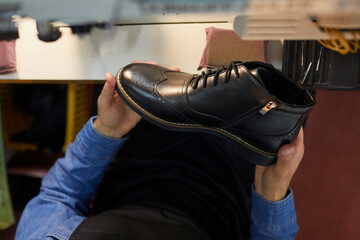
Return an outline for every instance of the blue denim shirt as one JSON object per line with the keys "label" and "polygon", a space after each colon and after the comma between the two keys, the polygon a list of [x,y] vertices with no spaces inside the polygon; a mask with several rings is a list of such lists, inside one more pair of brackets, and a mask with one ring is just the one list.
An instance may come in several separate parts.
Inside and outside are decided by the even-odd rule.
{"label": "blue denim shirt", "polygon": [[[121,146],[126,142],[127,138],[117,139],[107,137],[102,135],[96,131],[93,125],[93,116],[79,133],[73,143],[69,145],[64,158],[58,159],[43,180],[39,194],[29,202],[24,210],[17,228],[15,239],[18,240],[52,239],[67,240],[78,226],[90,213],[89,205],[91,198],[96,192],[108,165],[114,160],[116,154]],[[251,239],[271,240],[294,239],[298,228],[293,197],[291,190],[285,199],[278,202],[270,202],[264,199],[256,193],[253,188],[252,197],[252,214]]]}

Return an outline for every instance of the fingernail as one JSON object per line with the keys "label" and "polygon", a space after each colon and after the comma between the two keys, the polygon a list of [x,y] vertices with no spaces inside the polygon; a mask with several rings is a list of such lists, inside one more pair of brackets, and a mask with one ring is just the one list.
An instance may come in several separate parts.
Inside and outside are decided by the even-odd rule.
{"label": "fingernail", "polygon": [[293,148],[291,148],[291,149],[283,151],[282,154],[285,155],[290,155],[294,153],[295,149]]}

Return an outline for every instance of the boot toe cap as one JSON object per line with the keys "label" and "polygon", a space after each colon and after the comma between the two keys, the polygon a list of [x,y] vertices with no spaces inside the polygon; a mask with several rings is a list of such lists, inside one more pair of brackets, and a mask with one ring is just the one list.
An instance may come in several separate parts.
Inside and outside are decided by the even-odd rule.
{"label": "boot toe cap", "polygon": [[119,70],[115,77],[118,90],[120,90],[122,94],[132,99],[136,102],[140,101],[141,102],[149,104],[154,100],[153,92],[158,82],[165,78],[164,73],[165,69],[159,66],[149,64],[141,63],[133,63],[135,64],[130,64]]}

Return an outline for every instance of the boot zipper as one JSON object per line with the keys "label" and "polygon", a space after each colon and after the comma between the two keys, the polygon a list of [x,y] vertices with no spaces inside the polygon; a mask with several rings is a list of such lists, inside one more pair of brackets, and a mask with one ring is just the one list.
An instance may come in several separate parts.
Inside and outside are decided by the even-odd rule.
{"label": "boot zipper", "polygon": [[270,101],[258,112],[263,115],[264,115],[269,111],[274,108],[276,108],[277,104],[275,101]]}

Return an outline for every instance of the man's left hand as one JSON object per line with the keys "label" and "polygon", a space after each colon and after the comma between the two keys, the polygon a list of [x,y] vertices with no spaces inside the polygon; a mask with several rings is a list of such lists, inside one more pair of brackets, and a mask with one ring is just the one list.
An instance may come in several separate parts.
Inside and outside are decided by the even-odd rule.
{"label": "man's left hand", "polygon": [[129,132],[133,128],[134,128],[141,118],[138,114],[128,107],[115,91],[115,80],[114,76],[110,73],[106,73],[106,81],[102,91],[98,99],[98,118],[95,120],[94,125],[95,129],[104,135],[109,137],[116,138],[121,138]]}

